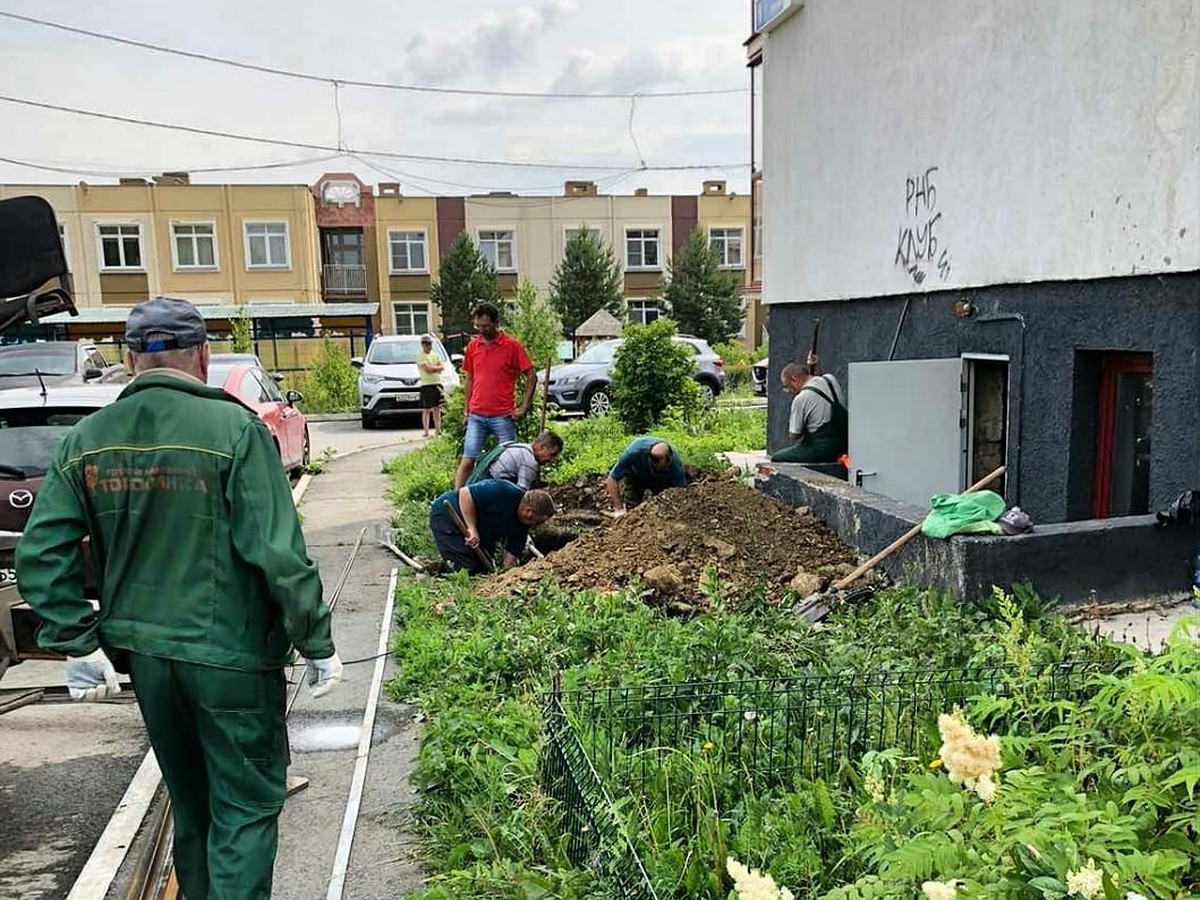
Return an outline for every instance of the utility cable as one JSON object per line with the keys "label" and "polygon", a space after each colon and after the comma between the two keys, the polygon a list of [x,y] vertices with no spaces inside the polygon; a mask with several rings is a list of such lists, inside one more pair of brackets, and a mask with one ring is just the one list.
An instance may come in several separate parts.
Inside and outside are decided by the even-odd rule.
{"label": "utility cable", "polygon": [[[0,101],[28,107],[133,125],[246,142],[333,153],[360,154],[397,159],[451,164],[536,169],[625,172],[629,167],[607,164],[561,163],[484,159],[416,154],[346,147],[342,148],[316,142],[284,140],[130,117],[4,95],[0,95]],[[666,165],[644,166],[641,171],[684,171],[741,168],[749,167],[749,163],[716,163],[712,164]]]}
{"label": "utility cable", "polygon": [[[547,99],[582,100],[591,99],[624,100],[632,96],[627,93],[552,92],[492,90],[358,80],[342,77],[296,71],[158,44],[0,10],[0,17],[12,20],[149,51],[192,59],[270,75],[326,84],[339,83],[344,86],[435,94],[533,99]],[[673,98],[741,94],[747,93],[749,88],[718,88],[708,89],[644,92],[639,95],[648,98]]]}
{"label": "utility cable", "polygon": [[155,167],[135,166],[101,171],[101,164],[85,163],[78,166],[56,165],[0,156],[0,162],[20,167],[62,174],[79,175],[102,178],[127,176],[134,172],[142,172],[158,174],[164,171],[184,171],[190,174],[209,174],[291,168],[327,162],[340,158],[343,154],[333,153],[284,161],[256,164],[221,166],[193,167],[176,165]]}

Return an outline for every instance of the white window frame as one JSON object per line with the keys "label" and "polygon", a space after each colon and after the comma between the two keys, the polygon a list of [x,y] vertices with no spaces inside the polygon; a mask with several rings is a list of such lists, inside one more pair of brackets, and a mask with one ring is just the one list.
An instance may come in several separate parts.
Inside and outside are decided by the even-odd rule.
{"label": "white window frame", "polygon": [[[627,298],[626,303],[626,318],[628,322],[636,324],[645,325],[667,315],[661,304],[652,298]],[[644,313],[650,308],[657,314],[652,318],[646,321]],[[635,319],[633,312],[635,303],[643,314]]]}
{"label": "white window frame", "polygon": [[602,248],[604,244],[604,234],[602,228],[588,225],[581,229],[576,225],[572,226],[564,226],[562,244],[564,254],[565,249],[571,238],[572,234],[583,231],[596,235]]}
{"label": "white window frame", "polygon": [[[485,259],[487,254],[483,254],[483,234],[499,234],[506,233],[510,235],[511,266],[507,267],[494,266],[496,272],[501,274],[514,273],[518,271],[517,237],[517,230],[515,226],[493,225],[488,227],[476,229],[476,246]],[[499,254],[497,245],[497,264],[499,260]]]}
{"label": "white window frame", "polygon": [[[432,304],[426,303],[396,301],[392,303],[393,327],[394,333],[398,335],[418,335],[429,333],[433,322]],[[407,318],[410,328],[414,325],[413,313],[420,309],[424,309],[426,326],[424,330],[401,331],[399,325],[401,317],[397,314],[400,307],[408,307]]]}
{"label": "white window frame", "polygon": [[[624,228],[622,252],[622,260],[626,271],[645,272],[662,271],[663,265],[663,248],[665,229],[659,225],[647,225],[643,226],[628,226]],[[644,264],[638,265],[630,264],[629,246],[630,232],[656,232],[656,248],[657,262],[651,265],[644,265],[645,255],[646,237],[640,238],[642,249],[641,256]]]}
{"label": "white window frame", "polygon": [[[292,269],[291,259],[290,224],[286,219],[264,220],[243,220],[243,233],[246,271],[288,271]],[[286,262],[282,263],[270,262],[263,264],[253,264],[250,246],[251,235],[250,230],[252,226],[270,226],[272,225],[283,225],[284,231]],[[269,233],[261,236],[266,240],[267,254],[268,260],[270,256],[270,248]]]}
{"label": "white window frame", "polygon": [[739,232],[739,262],[731,263],[727,261],[728,247],[728,235],[722,235],[721,263],[719,268],[729,270],[743,270],[747,268],[746,263],[747,258],[746,249],[746,230],[744,225],[736,224],[724,225],[719,224],[709,226],[708,230],[709,246],[712,247],[714,239],[713,232]]}
{"label": "white window frame", "polygon": [[[219,253],[216,230],[216,222],[212,220],[181,220],[170,222],[170,241],[173,270],[185,272],[197,271],[202,272],[217,272],[220,268]],[[180,227],[193,228],[199,226],[208,226],[212,231],[206,236],[211,240],[213,261],[212,265],[198,263],[187,265],[181,263],[178,254],[178,236],[175,230]],[[197,235],[193,232],[190,236],[195,253],[197,247]],[[197,251],[195,258],[200,259]]]}
{"label": "white window frame", "polygon": [[[123,221],[96,221],[95,226],[95,232],[98,266],[101,273],[115,272],[145,272],[145,246],[142,236],[142,224],[138,221],[121,220]],[[125,265],[125,255],[124,240],[128,236],[118,233],[117,237],[122,265],[112,266],[106,265],[104,250],[104,236],[101,232],[101,228],[133,228],[137,231],[138,252],[140,260],[137,265]]]}
{"label": "white window frame", "polygon": [[[429,270],[429,246],[427,229],[419,228],[407,229],[397,228],[387,230],[387,247],[389,267],[389,274],[427,274]],[[419,268],[396,268],[393,250],[393,235],[421,235],[420,243],[424,259],[424,265]],[[413,246],[413,241],[404,241],[405,245],[409,247]],[[409,260],[411,263],[411,251],[409,251]]]}

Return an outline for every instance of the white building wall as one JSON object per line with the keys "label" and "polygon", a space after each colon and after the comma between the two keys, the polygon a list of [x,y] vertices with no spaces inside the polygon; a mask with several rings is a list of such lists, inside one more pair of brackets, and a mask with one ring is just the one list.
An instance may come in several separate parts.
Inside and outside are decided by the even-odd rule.
{"label": "white building wall", "polygon": [[764,71],[764,169],[767,178],[764,300],[773,303],[876,296],[996,284],[1200,270],[1200,0],[810,0],[766,36]]}

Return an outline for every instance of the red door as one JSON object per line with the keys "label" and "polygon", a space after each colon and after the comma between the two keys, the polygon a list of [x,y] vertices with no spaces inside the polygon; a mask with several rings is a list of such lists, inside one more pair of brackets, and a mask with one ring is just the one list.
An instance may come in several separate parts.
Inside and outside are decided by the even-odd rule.
{"label": "red door", "polygon": [[1133,353],[1112,353],[1103,358],[1097,431],[1096,473],[1093,501],[1094,518],[1146,514],[1149,510],[1149,477],[1153,396],[1153,358],[1151,354]]}

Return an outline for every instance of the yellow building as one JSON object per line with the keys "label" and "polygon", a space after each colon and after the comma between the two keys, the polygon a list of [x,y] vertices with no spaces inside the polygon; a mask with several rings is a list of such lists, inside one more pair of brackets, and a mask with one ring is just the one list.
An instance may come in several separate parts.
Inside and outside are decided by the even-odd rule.
{"label": "yellow building", "polygon": [[379,261],[379,297],[384,328],[392,333],[418,334],[438,330],[439,323],[429,301],[430,286],[437,277],[441,248],[438,238],[438,198],[402,196],[399,184],[384,183],[379,185],[375,201],[375,228],[376,256]]}

